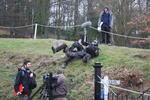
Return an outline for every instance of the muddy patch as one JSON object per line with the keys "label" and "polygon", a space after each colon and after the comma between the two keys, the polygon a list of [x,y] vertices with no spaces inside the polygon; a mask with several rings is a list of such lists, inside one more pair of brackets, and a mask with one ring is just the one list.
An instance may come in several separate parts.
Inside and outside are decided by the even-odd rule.
{"label": "muddy patch", "polygon": [[134,57],[136,58],[145,59],[150,59],[150,55],[135,55]]}

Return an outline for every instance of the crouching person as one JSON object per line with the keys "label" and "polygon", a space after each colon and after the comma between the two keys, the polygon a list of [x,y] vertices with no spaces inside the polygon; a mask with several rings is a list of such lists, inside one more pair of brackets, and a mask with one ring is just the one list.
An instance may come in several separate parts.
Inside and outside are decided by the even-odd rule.
{"label": "crouching person", "polygon": [[67,86],[65,77],[62,70],[57,70],[56,75],[57,81],[53,87],[52,91],[52,95],[54,100],[67,100],[66,96],[67,94]]}
{"label": "crouching person", "polygon": [[19,100],[29,100],[29,97],[32,92],[33,91],[31,90],[35,88],[37,84],[36,83],[35,77],[36,77],[34,73],[30,71],[29,67],[31,66],[31,62],[30,61],[26,61],[23,63],[23,67],[19,68],[18,67],[18,72],[15,80],[14,89],[15,90],[14,93],[15,96],[19,96]]}
{"label": "crouching person", "polygon": [[95,57],[99,56],[99,50],[98,43],[95,39],[92,43],[85,43],[87,44],[85,49],[86,53],[87,54],[83,57],[82,61],[83,59],[83,62],[87,63],[90,59]]}

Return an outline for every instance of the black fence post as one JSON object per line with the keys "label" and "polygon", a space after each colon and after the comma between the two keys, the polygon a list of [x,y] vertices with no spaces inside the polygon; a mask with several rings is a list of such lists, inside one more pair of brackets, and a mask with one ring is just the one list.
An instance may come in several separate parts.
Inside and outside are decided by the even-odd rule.
{"label": "black fence post", "polygon": [[126,100],[128,100],[129,96],[128,98],[128,95],[124,96],[126,97]]}
{"label": "black fence post", "polygon": [[112,100],[114,100],[113,97],[114,99],[114,94],[112,94]]}
{"label": "black fence post", "polygon": [[[95,100],[103,100],[101,99],[101,84],[97,82],[100,82],[100,79],[98,78],[101,77],[101,68],[102,68],[102,66],[101,63],[97,62],[94,63],[93,67],[95,68]],[[100,76],[98,77],[98,76]]]}

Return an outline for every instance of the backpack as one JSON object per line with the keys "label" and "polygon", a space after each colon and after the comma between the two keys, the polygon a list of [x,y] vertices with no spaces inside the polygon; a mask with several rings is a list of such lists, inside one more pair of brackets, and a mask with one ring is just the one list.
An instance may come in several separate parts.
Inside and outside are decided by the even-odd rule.
{"label": "backpack", "polygon": [[36,88],[37,84],[35,78],[36,77],[33,77],[29,79],[29,83],[30,89],[32,89]]}
{"label": "backpack", "polygon": [[[15,91],[15,89],[14,90],[14,96],[17,96],[17,92],[18,92],[22,93],[23,91],[23,87],[24,89],[23,84],[19,84],[18,91]],[[24,71],[21,71],[21,68],[18,68],[18,74],[20,70],[21,72],[21,76],[24,76],[25,75]],[[15,82],[16,82],[16,77],[17,77],[16,75],[14,82]],[[15,83],[14,86],[15,88],[15,84],[17,83]]]}
{"label": "backpack", "polygon": [[[17,92],[23,93],[24,89],[24,85],[26,86],[27,85],[30,87],[25,89],[26,90],[27,89],[31,90],[35,88],[37,85],[35,78],[36,77],[34,73],[33,73],[33,77],[31,79],[28,75],[30,75],[30,73],[32,73],[30,70],[27,70],[25,71],[20,68],[18,68],[18,73],[15,80],[14,88],[14,96],[17,96]],[[28,84],[25,84],[20,80],[20,78],[17,79],[17,76],[22,77],[26,76],[24,77],[26,77],[27,74],[29,80],[28,79]],[[18,91],[15,91],[16,89],[16,87]],[[16,83],[17,81],[18,83]],[[17,85],[16,86],[16,84],[17,84]],[[19,84],[19,87],[18,85]]]}

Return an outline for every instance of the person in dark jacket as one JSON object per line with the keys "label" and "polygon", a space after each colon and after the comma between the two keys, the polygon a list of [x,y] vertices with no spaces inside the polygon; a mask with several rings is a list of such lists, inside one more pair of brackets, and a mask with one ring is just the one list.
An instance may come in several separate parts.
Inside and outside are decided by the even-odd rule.
{"label": "person in dark jacket", "polygon": [[87,51],[85,52],[90,54],[92,58],[98,56],[99,54],[99,50],[97,42],[96,44],[94,43],[90,43],[86,48],[85,50]]}
{"label": "person in dark jacket", "polygon": [[[77,40],[79,41],[75,41],[69,49],[70,49],[70,51],[82,51],[84,49],[82,43],[82,39]],[[75,50],[75,49],[76,49],[77,50]]]}
{"label": "person in dark jacket", "polygon": [[[70,48],[69,46],[69,51],[74,51],[72,52],[80,51],[84,49],[82,43],[82,39],[78,39],[80,40],[74,42],[71,46]],[[65,52],[64,50],[68,47],[67,44],[63,43],[63,44],[59,46],[54,48],[54,46],[52,46],[52,49],[53,53],[59,52],[59,51],[63,50]]]}
{"label": "person in dark jacket", "polygon": [[113,18],[112,13],[107,6],[106,8],[105,6],[104,10],[100,15],[98,23],[98,30],[101,31],[102,31],[102,39],[101,43],[104,43],[110,45],[111,43],[110,38],[110,34],[109,33],[112,27],[113,23]]}
{"label": "person in dark jacket", "polygon": [[86,46],[85,50],[86,54],[83,58],[83,60],[82,58],[83,62],[87,63],[90,59],[95,57],[99,56],[99,50],[98,43],[95,39],[92,43],[86,43],[85,42]]}
{"label": "person in dark jacket", "polygon": [[[70,61],[75,58],[79,58],[83,60],[82,61],[85,63],[87,63],[91,58],[96,57],[100,54],[99,53],[98,43],[95,39],[92,43],[85,42],[80,39],[79,40],[79,41],[72,44],[73,45],[69,48],[66,44],[63,44],[59,46],[56,48],[52,47],[52,51],[55,53],[61,50],[63,50],[67,57],[67,58],[62,65],[62,67],[63,67],[67,66]],[[83,45],[87,47],[85,48],[84,50]]]}
{"label": "person in dark jacket", "polygon": [[36,85],[35,74],[28,68],[31,66],[31,62],[30,61],[26,61],[23,63],[23,67],[19,68],[18,71],[15,81],[14,88],[16,95],[17,96],[19,96],[20,100],[29,100],[29,97],[32,91],[32,89],[33,89],[35,88],[37,84]]}
{"label": "person in dark jacket", "polygon": [[59,51],[63,50],[67,57],[67,58],[62,65],[62,67],[63,67],[67,66],[70,61],[75,58],[81,58],[85,55],[84,48],[82,44],[82,39],[78,39],[80,40],[74,42],[71,46],[72,47],[68,47],[67,44],[63,43],[63,44],[55,48],[52,46],[52,49],[53,53],[59,52]]}
{"label": "person in dark jacket", "polygon": [[67,87],[66,78],[65,77],[62,70],[57,70],[55,78],[56,77],[57,78],[57,82],[55,83],[53,88],[52,91],[52,95],[54,100],[68,100],[66,98],[67,92],[68,94]]}

